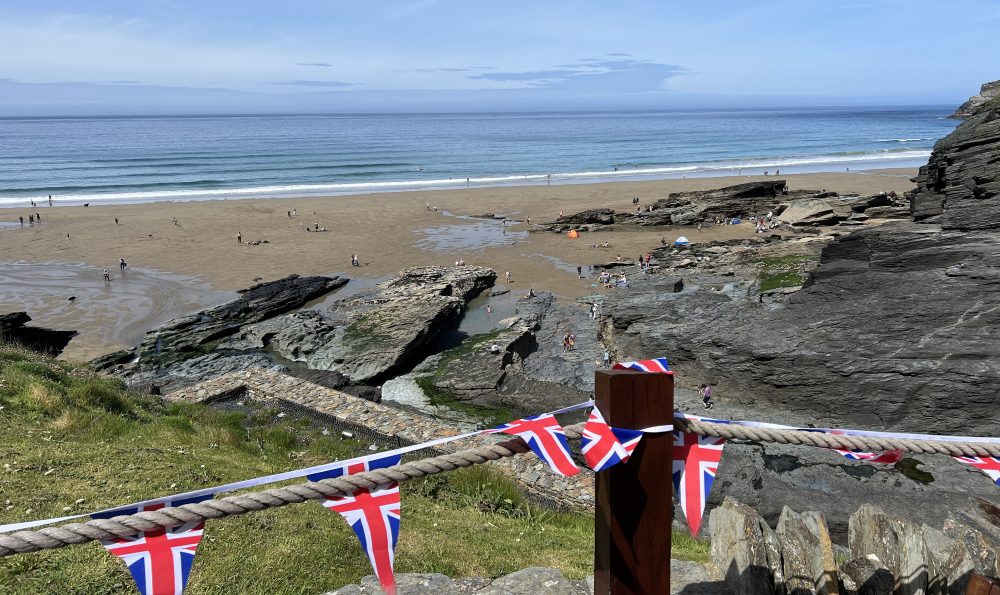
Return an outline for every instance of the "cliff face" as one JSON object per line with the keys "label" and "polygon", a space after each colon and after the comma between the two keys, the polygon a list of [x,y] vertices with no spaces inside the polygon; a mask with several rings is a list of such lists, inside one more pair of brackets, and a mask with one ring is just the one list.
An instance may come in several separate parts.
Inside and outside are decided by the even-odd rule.
{"label": "cliff face", "polygon": [[951,117],[963,119],[973,116],[986,103],[1000,95],[1000,80],[986,83],[982,85],[980,93],[972,97],[960,106]]}
{"label": "cliff face", "polygon": [[979,107],[977,112],[964,122],[951,134],[937,142],[927,165],[922,167],[915,181],[918,187],[910,194],[912,215],[915,220],[941,223],[944,228],[968,230],[1000,228],[1000,149],[1000,96]]}
{"label": "cliff face", "polygon": [[990,105],[938,143],[912,195],[914,210],[924,214],[923,223],[903,222],[862,230],[828,244],[809,282],[783,304],[758,305],[755,293],[716,290],[723,285],[709,280],[685,279],[686,292],[673,295],[666,287],[673,279],[651,279],[648,286],[611,296],[603,311],[613,317],[607,333],[622,354],[631,357],[667,355],[691,383],[710,381],[739,404],[772,406],[780,411],[815,419],[819,425],[840,424],[902,430],[998,435],[1000,420],[996,413],[1000,400],[1000,283],[1000,106]]}

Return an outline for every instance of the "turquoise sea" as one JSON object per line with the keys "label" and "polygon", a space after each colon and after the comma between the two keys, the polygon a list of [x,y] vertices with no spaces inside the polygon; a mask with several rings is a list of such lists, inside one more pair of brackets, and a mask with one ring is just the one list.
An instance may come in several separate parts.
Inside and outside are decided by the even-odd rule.
{"label": "turquoise sea", "polygon": [[499,185],[548,184],[756,173],[835,171],[923,165],[935,141],[950,132],[957,122],[946,118],[952,106],[911,107],[637,111],[631,112],[372,115],[282,115],[169,117],[0,118],[0,206],[15,206],[52,195],[60,204],[344,194],[400,190],[457,188]]}

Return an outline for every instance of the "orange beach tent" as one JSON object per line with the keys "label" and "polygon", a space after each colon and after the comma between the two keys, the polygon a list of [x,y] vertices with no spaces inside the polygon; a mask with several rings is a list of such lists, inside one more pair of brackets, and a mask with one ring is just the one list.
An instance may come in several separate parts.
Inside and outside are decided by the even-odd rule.
{"label": "orange beach tent", "polygon": [[567,237],[572,239],[574,238],[578,238],[579,234],[576,230],[571,230],[567,233]]}

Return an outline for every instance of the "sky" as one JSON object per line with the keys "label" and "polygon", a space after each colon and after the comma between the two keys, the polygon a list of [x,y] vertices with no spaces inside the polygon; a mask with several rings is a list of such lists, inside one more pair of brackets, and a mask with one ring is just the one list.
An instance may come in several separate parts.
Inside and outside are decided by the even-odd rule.
{"label": "sky", "polygon": [[0,116],[150,114],[504,111],[737,107],[957,104],[976,92],[983,82],[1000,78],[1000,3],[995,0],[749,0],[595,2],[562,0],[485,2],[473,0],[281,0],[206,1],[202,0],[78,0],[21,2],[0,0],[0,36],[7,51],[0,52]]}

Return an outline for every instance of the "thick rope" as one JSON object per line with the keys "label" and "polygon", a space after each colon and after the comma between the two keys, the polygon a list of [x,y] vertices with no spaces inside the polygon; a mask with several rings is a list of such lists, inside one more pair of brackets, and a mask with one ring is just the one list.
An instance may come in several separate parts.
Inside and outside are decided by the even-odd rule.
{"label": "thick rope", "polygon": [[[399,483],[528,452],[529,448],[521,438],[456,452],[389,467],[345,476],[194,503],[79,523],[0,535],[0,557],[62,547],[91,541],[129,538],[143,532],[231,516],[308,501],[348,496],[360,490],[368,490],[393,483]],[[814,446],[847,450],[882,451],[898,449],[913,453],[958,456],[1000,456],[1000,445],[990,444],[839,435],[805,431],[755,428],[693,420],[675,419],[674,424],[678,430],[735,440]],[[582,434],[583,423],[564,427],[568,438],[577,439]]]}

